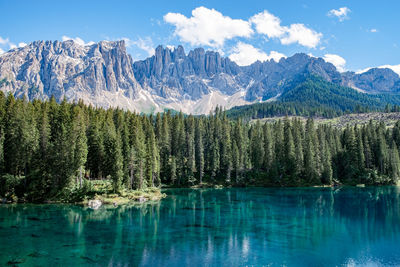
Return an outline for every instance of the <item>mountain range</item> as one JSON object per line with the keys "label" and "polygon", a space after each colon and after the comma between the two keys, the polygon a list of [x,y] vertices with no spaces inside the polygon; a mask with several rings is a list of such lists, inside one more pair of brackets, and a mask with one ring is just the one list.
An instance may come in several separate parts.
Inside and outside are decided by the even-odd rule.
{"label": "mountain range", "polygon": [[155,54],[147,59],[134,62],[126,50],[125,41],[106,41],[84,46],[69,40],[64,42],[56,41],[35,41],[21,48],[16,48],[0,55],[0,90],[22,98],[47,100],[53,95],[58,102],[65,98],[69,101],[76,101],[80,99],[89,104],[102,107],[117,107],[147,113],[172,109],[194,114],[207,114],[218,105],[227,108],[254,103],[279,101],[288,96],[291,90],[298,87],[298,77],[312,75],[321,79],[333,88],[346,87],[364,94],[374,94],[395,95],[400,94],[400,76],[389,68],[373,68],[363,73],[347,72],[339,72],[334,65],[318,58],[301,53],[276,61],[272,60],[262,62],[258,61],[248,66],[239,66],[227,57],[223,57],[217,52],[197,48],[186,54],[182,46],[171,48],[159,46],[155,49]]}

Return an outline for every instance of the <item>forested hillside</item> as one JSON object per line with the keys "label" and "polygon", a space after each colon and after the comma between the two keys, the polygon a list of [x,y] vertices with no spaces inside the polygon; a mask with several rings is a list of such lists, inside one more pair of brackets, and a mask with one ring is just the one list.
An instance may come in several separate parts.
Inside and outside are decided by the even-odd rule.
{"label": "forested hillside", "polygon": [[327,125],[315,125],[311,118],[305,123],[297,119],[286,119],[264,124],[258,123],[253,124],[243,123],[240,119],[232,121],[218,107],[213,115],[196,117],[167,113],[151,116],[141,115],[117,109],[103,109],[86,106],[82,103],[71,104],[64,101],[58,105],[54,99],[46,102],[36,101],[31,102],[0,94],[0,195],[6,197],[16,196],[29,201],[41,201],[57,197],[62,192],[71,192],[80,188],[91,179],[107,179],[112,181],[114,191],[118,193],[123,188],[144,188],[150,186],[190,186],[205,182],[229,185],[255,185],[290,186],[332,184],[335,179],[342,183],[389,184],[396,183],[400,177],[399,147],[400,143],[400,121],[390,130],[384,124],[371,122],[367,125],[348,127],[343,130]]}
{"label": "forested hillside", "polygon": [[320,116],[330,118],[350,113],[359,113],[377,111],[383,111],[390,104],[393,108],[400,105],[400,96],[391,94],[367,94],[358,92],[354,89],[341,86],[328,82],[317,76],[299,76],[288,84],[287,88],[277,101],[260,103],[249,105],[235,107],[227,111],[228,117],[233,118],[241,117],[247,119],[252,119],[286,115],[309,116]]}

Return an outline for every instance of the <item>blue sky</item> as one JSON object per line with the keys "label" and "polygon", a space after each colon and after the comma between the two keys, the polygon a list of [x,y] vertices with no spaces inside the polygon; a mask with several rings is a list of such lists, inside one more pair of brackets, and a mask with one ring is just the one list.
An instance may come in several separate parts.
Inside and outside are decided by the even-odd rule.
{"label": "blue sky", "polygon": [[219,51],[243,66],[257,60],[278,59],[283,56],[290,56],[297,52],[302,52],[325,58],[344,70],[358,70],[376,66],[400,64],[400,48],[399,19],[400,1],[393,0],[379,1],[324,1],[318,0],[288,1],[284,0],[276,1],[259,0],[203,1],[190,0],[174,1],[99,1],[82,0],[56,1],[16,1],[0,0],[0,49],[6,51],[12,47],[38,40],[59,40],[71,38],[80,38],[81,42],[87,43],[92,41],[126,39],[128,51],[134,59],[142,59],[152,54],[153,48],[160,44],[174,46],[182,44],[187,52],[194,47],[203,47],[207,49]]}

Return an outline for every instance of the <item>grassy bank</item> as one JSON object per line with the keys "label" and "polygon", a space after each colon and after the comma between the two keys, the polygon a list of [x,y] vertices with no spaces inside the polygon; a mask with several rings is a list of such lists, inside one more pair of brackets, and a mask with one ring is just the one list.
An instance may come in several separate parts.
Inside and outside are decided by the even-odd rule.
{"label": "grassy bank", "polygon": [[94,199],[98,199],[104,204],[111,204],[115,205],[128,204],[133,202],[156,201],[160,200],[166,196],[166,194],[162,193],[160,189],[155,187],[151,187],[140,190],[127,190],[125,189],[118,193],[113,192],[111,182],[106,180],[94,180],[96,181],[91,181],[92,185],[92,190],[86,193],[85,198],[80,202],[83,204],[87,204],[89,200]]}
{"label": "grassy bank", "polygon": [[150,201],[157,201],[167,196],[163,192],[162,194],[160,188],[150,187],[139,190],[130,190],[124,189],[118,192],[113,191],[111,180],[84,180],[82,187],[78,187],[75,185],[67,187],[59,193],[55,194],[52,198],[46,199],[29,200],[29,196],[23,197],[17,197],[15,192],[12,192],[0,198],[0,203],[56,203],[67,203],[87,205],[90,200],[100,200],[104,204],[118,205]]}

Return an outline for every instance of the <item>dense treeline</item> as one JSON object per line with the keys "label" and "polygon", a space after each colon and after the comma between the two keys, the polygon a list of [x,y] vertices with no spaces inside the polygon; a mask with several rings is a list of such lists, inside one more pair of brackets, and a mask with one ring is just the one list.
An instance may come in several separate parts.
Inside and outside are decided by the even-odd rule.
{"label": "dense treeline", "polygon": [[297,119],[287,119],[272,123],[263,124],[259,122],[252,124],[229,120],[224,112],[217,108],[213,115],[199,117],[185,116],[181,113],[173,115],[169,112],[151,117],[117,109],[103,109],[85,106],[82,102],[71,104],[65,101],[59,104],[53,99],[46,102],[37,101],[29,102],[0,94],[0,196],[16,196],[31,201],[40,201],[56,197],[67,190],[79,190],[89,179],[108,179],[112,181],[114,191],[118,193],[122,189],[140,189],[159,185],[186,186],[206,182],[230,185],[244,185],[249,184],[279,186],[289,186],[331,184],[336,180],[345,183],[387,184],[397,182],[400,176],[399,148],[400,142],[400,122],[392,129],[386,129],[383,123],[371,123],[361,127],[349,127],[344,130],[325,125],[316,126],[311,118],[305,123]]}
{"label": "dense treeline", "polygon": [[227,112],[229,118],[235,119],[239,118],[246,119],[253,119],[277,116],[293,115],[300,116],[320,116],[330,118],[339,116],[350,113],[361,113],[379,111],[399,111],[400,96],[388,94],[380,94],[376,95],[361,93],[351,88],[344,87],[328,82],[317,76],[301,76],[286,85],[285,92],[280,96],[278,101],[270,102],[266,102],[243,106],[234,107]]}

